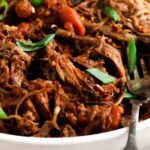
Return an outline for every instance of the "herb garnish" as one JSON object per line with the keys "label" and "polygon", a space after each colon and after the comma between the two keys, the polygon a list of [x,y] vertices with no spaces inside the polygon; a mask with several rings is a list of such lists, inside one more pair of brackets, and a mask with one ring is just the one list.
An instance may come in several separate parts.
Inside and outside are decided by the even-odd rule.
{"label": "herb garnish", "polygon": [[0,0],[0,10],[4,10],[0,13],[0,20],[4,19],[6,17],[8,10],[8,4],[6,0]]}
{"label": "herb garnish", "polygon": [[92,68],[88,69],[85,71],[92,75],[103,83],[105,84],[110,83],[115,81],[115,78],[112,76],[111,76],[108,74],[99,70],[98,68]]}
{"label": "herb garnish", "polygon": [[4,110],[0,107],[0,119],[8,119],[8,117]]}
{"label": "herb garnish", "polygon": [[137,53],[136,55],[137,51],[136,46],[133,38],[130,38],[129,43],[128,41],[127,52],[127,62],[128,64],[127,65],[129,74],[131,74],[134,70],[136,65],[137,59]]}
{"label": "herb garnish", "polygon": [[124,99],[135,99],[136,97],[136,96],[128,91],[127,88],[125,88],[124,93]]}
{"label": "herb garnish", "polygon": [[35,6],[39,6],[43,4],[44,0],[30,0],[31,4]]}
{"label": "herb garnish", "polygon": [[102,10],[105,14],[116,22],[117,20],[118,22],[118,15],[117,11],[113,8],[108,6],[102,6]]}
{"label": "herb garnish", "polygon": [[35,43],[23,41],[20,41],[16,42],[17,46],[23,49],[23,51],[28,52],[38,50],[47,45],[50,41],[54,39],[55,35],[56,34],[51,34],[49,35],[40,41]]}

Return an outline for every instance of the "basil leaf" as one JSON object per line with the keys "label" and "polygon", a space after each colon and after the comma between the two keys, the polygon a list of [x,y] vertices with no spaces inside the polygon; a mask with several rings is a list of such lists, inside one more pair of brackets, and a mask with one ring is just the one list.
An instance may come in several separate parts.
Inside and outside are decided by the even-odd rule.
{"label": "basil leaf", "polygon": [[116,22],[118,19],[118,15],[117,11],[113,8],[108,6],[102,6],[102,10],[105,14]]}
{"label": "basil leaf", "polygon": [[8,119],[8,116],[7,115],[1,107],[0,108],[0,119]]}
{"label": "basil leaf", "polygon": [[88,69],[85,71],[92,75],[103,83],[105,84],[110,83],[115,81],[115,78],[109,75],[108,74],[101,71],[97,68],[92,68]]}
{"label": "basil leaf", "polygon": [[20,41],[16,42],[17,46],[23,49],[23,51],[28,52],[38,50],[47,45],[50,41],[54,39],[55,35],[56,34],[51,34],[49,35],[40,41],[35,43],[28,42],[24,41]]}
{"label": "basil leaf", "polygon": [[[8,10],[8,4],[6,0],[0,0],[0,10],[1,8],[2,12],[0,12],[0,20],[4,19],[6,17]],[[3,10],[2,11],[2,9],[3,9]]]}
{"label": "basil leaf", "polygon": [[130,39],[127,46],[127,65],[129,74],[131,74],[134,70],[136,65],[137,59],[137,53],[136,55],[137,51],[136,46],[133,38],[130,38]]}

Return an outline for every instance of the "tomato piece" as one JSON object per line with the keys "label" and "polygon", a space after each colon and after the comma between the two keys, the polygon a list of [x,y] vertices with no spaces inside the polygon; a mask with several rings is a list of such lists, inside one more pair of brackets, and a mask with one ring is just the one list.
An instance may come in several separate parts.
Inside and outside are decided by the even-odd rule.
{"label": "tomato piece", "polygon": [[74,28],[71,22],[65,22],[64,25],[64,29],[65,29],[73,33],[75,32],[74,29]]}
{"label": "tomato piece", "polygon": [[[65,6],[58,8],[57,12],[58,16],[60,22],[66,30],[70,31],[74,31],[71,28],[71,26],[73,27],[75,32],[78,34],[83,36],[84,34],[85,36],[85,28],[78,13],[73,9],[70,7],[66,5],[67,6]],[[71,23],[72,25],[70,25]]]}
{"label": "tomato piece", "polygon": [[122,107],[117,105],[113,105],[112,108],[111,112],[112,122],[111,127],[115,129],[119,127],[120,122],[121,118],[121,115],[124,111]]}
{"label": "tomato piece", "polygon": [[32,8],[33,8],[31,4],[28,0],[19,0],[21,1],[17,1],[15,8],[15,11],[18,17],[22,18],[26,18],[30,16],[31,16],[32,12]]}

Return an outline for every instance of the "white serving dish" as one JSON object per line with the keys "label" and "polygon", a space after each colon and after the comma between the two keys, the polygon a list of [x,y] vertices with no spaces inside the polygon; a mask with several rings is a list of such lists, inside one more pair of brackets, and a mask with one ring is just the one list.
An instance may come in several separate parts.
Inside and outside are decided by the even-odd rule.
{"label": "white serving dish", "polygon": [[[128,128],[123,128],[113,131],[92,135],[75,137],[67,138],[43,138],[27,137],[11,135],[4,134],[0,133],[0,150],[51,150],[122,150],[126,143],[127,139]],[[146,119],[148,120],[143,121],[138,124],[137,139],[139,150],[150,150],[150,119]]]}

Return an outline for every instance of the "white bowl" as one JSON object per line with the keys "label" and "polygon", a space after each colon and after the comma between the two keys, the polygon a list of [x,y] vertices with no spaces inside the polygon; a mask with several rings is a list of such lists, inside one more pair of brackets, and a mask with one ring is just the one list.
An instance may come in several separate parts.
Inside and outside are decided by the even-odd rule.
{"label": "white bowl", "polygon": [[[0,150],[8,150],[12,149],[13,150],[121,150],[125,146],[127,139],[128,128],[123,128],[113,131],[92,135],[75,137],[67,138],[45,138],[27,137],[19,136],[4,134],[0,133]],[[146,119],[148,120],[143,121],[138,124],[137,138],[138,146],[140,150],[149,150],[150,148],[150,119]]]}

